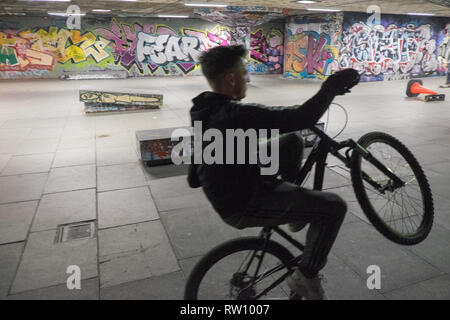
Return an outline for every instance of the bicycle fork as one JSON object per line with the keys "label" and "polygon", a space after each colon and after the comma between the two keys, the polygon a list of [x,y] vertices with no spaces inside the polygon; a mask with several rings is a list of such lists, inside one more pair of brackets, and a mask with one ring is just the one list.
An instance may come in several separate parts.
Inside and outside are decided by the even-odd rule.
{"label": "bicycle fork", "polygon": [[258,259],[258,263],[253,277],[250,283],[250,287],[254,285],[256,276],[261,268],[262,262],[264,258],[267,247],[269,241],[271,236],[271,232],[270,228],[264,228],[261,232],[260,237],[264,238],[264,244],[262,248],[258,250],[253,251],[249,260],[246,264],[245,268],[241,271],[237,270],[239,274],[247,274],[254,259]]}
{"label": "bicycle fork", "polygon": [[[383,164],[366,149],[362,146],[353,140],[349,139],[340,143],[338,149],[331,148],[329,152],[338,158],[349,168],[351,167],[351,158],[349,154],[350,151],[356,152],[362,156],[366,160],[379,170],[389,178],[391,179],[392,183],[389,183],[383,186],[365,172],[361,171],[362,178],[369,184],[381,193],[384,194],[386,190],[392,191],[396,189],[404,186],[405,184],[398,176],[394,174],[392,170]],[[345,157],[338,152],[338,150],[347,147],[348,147]]]}
{"label": "bicycle fork", "polygon": [[[260,281],[285,268],[285,266],[281,264],[274,267],[260,275],[259,274],[266,251],[268,243],[272,234],[274,229],[277,233],[281,232],[282,237],[284,232],[277,227],[274,228],[266,227],[260,232],[260,237],[264,239],[264,245],[259,249],[252,252],[250,260],[247,263],[245,269],[235,274],[232,280],[232,285],[236,276],[239,278],[237,282],[243,281],[242,277],[247,274],[254,259],[258,259],[258,263],[253,275],[248,283],[245,283],[245,286],[240,288],[240,293],[250,290]],[[269,286],[259,294],[254,293],[255,295],[251,297],[256,300],[267,294],[271,290],[277,286],[285,280],[293,271],[288,271],[288,272],[276,280]],[[300,257],[296,257],[291,263],[297,263],[299,258]],[[302,248],[304,247],[295,240],[291,240]]]}
{"label": "bicycle fork", "polygon": [[[315,127],[310,128],[321,140],[317,146],[313,150],[316,154],[315,159],[312,159],[311,163],[306,162],[305,167],[309,170],[312,166],[314,161],[317,161],[315,181],[314,182],[314,189],[321,190],[322,186],[326,159],[328,152],[332,154],[342,161],[349,169],[351,166],[351,157],[349,153],[351,150],[358,153],[375,167],[391,179],[392,183],[383,186],[363,171],[361,173],[363,179],[381,193],[383,193],[387,190],[392,191],[405,185],[403,181],[388,168],[372,155],[369,151],[359,144],[351,139],[339,143],[330,138],[321,130]],[[338,152],[344,148],[348,148],[344,156]],[[301,172],[298,180],[300,181],[307,175]]]}

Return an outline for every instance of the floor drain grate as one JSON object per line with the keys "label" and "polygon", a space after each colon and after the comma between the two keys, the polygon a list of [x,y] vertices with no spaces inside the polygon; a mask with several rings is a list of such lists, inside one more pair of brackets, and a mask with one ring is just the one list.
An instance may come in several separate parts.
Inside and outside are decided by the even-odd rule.
{"label": "floor drain grate", "polygon": [[58,243],[66,242],[74,240],[93,238],[95,235],[95,223],[92,221],[85,222],[80,222],[63,225],[58,226],[55,242]]}

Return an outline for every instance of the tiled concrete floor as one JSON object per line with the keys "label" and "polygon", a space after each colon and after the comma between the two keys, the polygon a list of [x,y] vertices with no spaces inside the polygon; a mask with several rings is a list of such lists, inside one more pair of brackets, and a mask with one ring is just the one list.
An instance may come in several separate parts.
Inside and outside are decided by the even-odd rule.
{"label": "tiled concrete floor", "polygon": [[[138,130],[189,125],[188,112],[191,98],[208,87],[203,77],[186,78],[79,81],[0,81],[0,299],[182,299],[185,280],[196,261],[214,246],[228,239],[258,232],[254,229],[239,231],[228,226],[221,221],[200,190],[190,190],[185,180],[186,168],[170,166],[146,168],[138,160],[135,145],[134,131]],[[350,95],[336,98],[349,112],[349,124],[341,137],[359,138],[365,132],[376,130],[391,133],[408,145],[423,165],[430,180],[435,199],[436,217],[432,233],[423,243],[412,247],[402,247],[383,238],[367,221],[356,202],[347,172],[332,166],[326,176],[325,187],[343,196],[349,203],[349,212],[324,272],[327,277],[326,288],[330,299],[450,299],[450,196],[448,189],[450,178],[450,102],[428,103],[404,97],[406,80],[375,83],[361,83]],[[86,116],[78,99],[78,88],[86,84],[103,88],[151,88],[163,91],[165,102],[162,110],[138,113]],[[283,80],[276,76],[253,76],[246,101],[260,102],[270,105],[289,105],[304,101],[321,86],[319,82]],[[98,229],[95,237],[87,240],[77,240],[54,244],[57,225],[94,220]],[[382,273],[382,290],[372,292],[366,288],[367,267],[373,264],[380,265]],[[69,291],[66,286],[66,270],[68,265],[77,265],[81,267],[82,290]],[[344,112],[334,106],[330,113],[329,134],[337,133],[343,124]],[[444,78],[425,79],[426,87],[437,88]],[[296,238],[305,238],[302,231]],[[330,158],[330,166],[337,164]]]}

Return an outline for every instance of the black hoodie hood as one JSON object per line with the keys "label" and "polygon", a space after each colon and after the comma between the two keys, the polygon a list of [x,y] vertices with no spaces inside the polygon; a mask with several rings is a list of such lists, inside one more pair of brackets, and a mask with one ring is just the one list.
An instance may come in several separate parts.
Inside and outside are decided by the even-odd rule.
{"label": "black hoodie hood", "polygon": [[217,107],[225,104],[231,100],[230,97],[220,94],[212,92],[203,92],[192,100],[194,104],[190,111],[192,126],[194,121],[206,121],[209,117],[212,110]]}

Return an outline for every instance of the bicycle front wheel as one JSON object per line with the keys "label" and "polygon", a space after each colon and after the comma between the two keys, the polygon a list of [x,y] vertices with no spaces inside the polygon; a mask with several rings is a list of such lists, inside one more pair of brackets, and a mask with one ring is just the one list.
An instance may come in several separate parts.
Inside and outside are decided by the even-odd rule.
{"label": "bicycle front wheel", "polygon": [[[390,240],[403,245],[414,245],[424,240],[431,230],[434,212],[432,195],[428,181],[420,165],[408,148],[395,138],[385,133],[379,132],[372,132],[361,137],[358,143],[367,150],[388,169],[403,181],[404,185],[398,188],[392,188],[393,183],[389,178],[358,152],[353,152],[351,162],[351,172],[352,182],[357,199],[364,213],[377,230]],[[370,185],[364,177],[371,179],[380,185],[385,187],[383,193]]]}
{"label": "bicycle front wheel", "polygon": [[[282,279],[290,271],[289,263],[294,257],[288,250],[276,242],[269,240],[263,258],[261,258],[261,251],[264,247],[265,239],[256,237],[247,237],[229,241],[215,248],[201,259],[194,268],[187,281],[185,292],[185,299],[190,300],[253,300],[274,284],[277,279]],[[267,292],[261,299],[289,299],[289,291],[282,281]]]}

